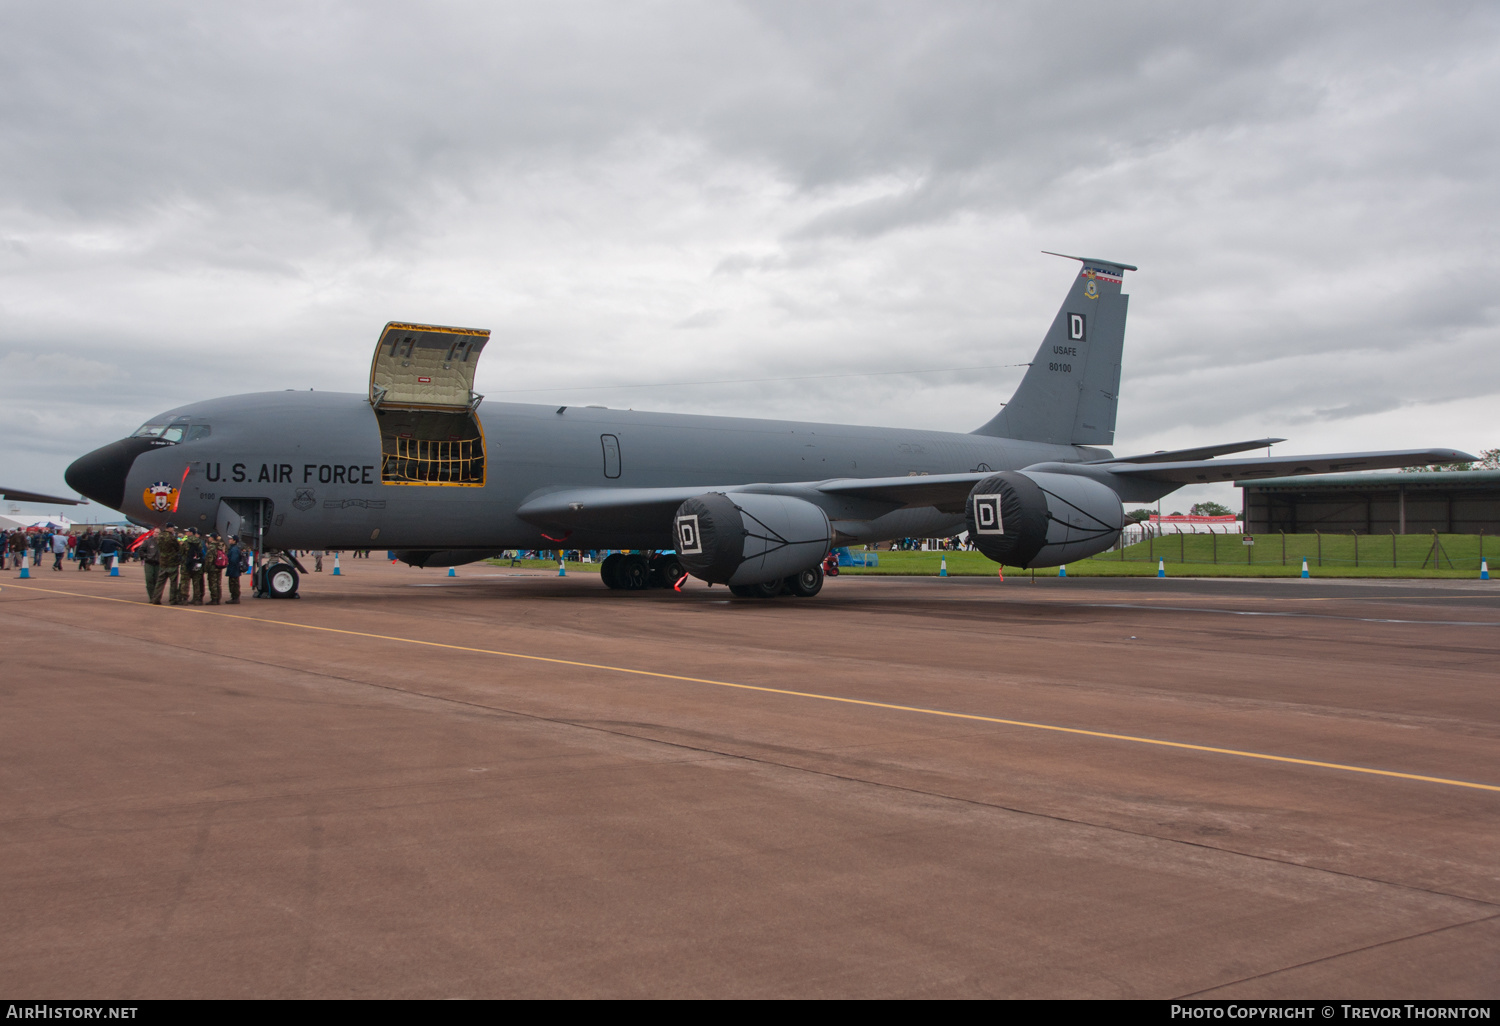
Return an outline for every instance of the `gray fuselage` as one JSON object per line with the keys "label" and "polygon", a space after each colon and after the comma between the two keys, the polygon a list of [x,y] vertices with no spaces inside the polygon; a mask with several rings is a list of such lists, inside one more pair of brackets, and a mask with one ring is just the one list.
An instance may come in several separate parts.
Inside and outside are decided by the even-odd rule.
{"label": "gray fuselage", "polygon": [[[478,411],[487,463],[483,485],[381,483],[382,447],[376,412],[363,394],[289,391],[233,396],[186,405],[162,414],[161,420],[184,418],[208,428],[207,435],[174,444],[156,443],[135,457],[126,476],[122,512],[142,523],[212,524],[221,504],[271,503],[264,540],[269,547],[289,549],[393,548],[452,549],[555,548],[559,542],[515,513],[526,500],[567,488],[701,487],[720,490],[752,482],[782,483],[1019,469],[1039,462],[1096,459],[1108,453],[1093,447],[1026,442],[962,433],[629,411],[589,407],[486,403]],[[925,508],[896,511],[845,528],[845,535],[861,541],[953,534],[962,529],[963,517]],[[568,548],[671,548],[670,517],[658,529],[596,530],[567,538]],[[152,508],[150,489],[163,484],[182,490],[175,512]]]}

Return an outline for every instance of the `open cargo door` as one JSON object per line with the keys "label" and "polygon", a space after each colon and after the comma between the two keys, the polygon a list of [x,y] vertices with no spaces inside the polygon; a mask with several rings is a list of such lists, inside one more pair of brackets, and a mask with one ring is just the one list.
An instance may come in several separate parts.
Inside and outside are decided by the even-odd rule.
{"label": "open cargo door", "polygon": [[384,327],[371,367],[370,400],[373,406],[449,411],[473,409],[481,398],[472,391],[478,358],[490,335],[489,330],[390,322]]}
{"label": "open cargo door", "polygon": [[383,331],[372,362],[369,397],[380,423],[382,443],[382,481],[386,484],[483,486],[485,478],[484,436],[475,412],[482,398],[473,391],[477,360],[489,338],[489,330],[390,322]]}

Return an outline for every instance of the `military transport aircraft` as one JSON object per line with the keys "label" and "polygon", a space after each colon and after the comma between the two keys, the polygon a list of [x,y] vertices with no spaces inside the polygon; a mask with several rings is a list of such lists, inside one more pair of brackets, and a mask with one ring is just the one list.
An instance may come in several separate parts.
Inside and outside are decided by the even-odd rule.
{"label": "military transport aircraft", "polygon": [[[1120,290],[1128,264],[1069,256],[1083,265],[1017,390],[996,416],[970,434],[627,411],[606,408],[482,402],[471,388],[488,330],[390,322],[376,345],[367,394],[288,391],[241,395],[186,405],[154,417],[133,434],[80,457],[65,473],[70,487],[144,525],[204,525],[254,542],[257,552],[383,547],[416,565],[451,567],[510,549],[616,549],[601,567],[604,585],[625,591],[679,583],[686,572],[744,597],[811,596],[822,586],[821,564],[831,547],[911,536],[946,537],[967,529],[978,550],[1007,566],[1049,568],[1109,549],[1125,525],[1122,502],[1151,502],[1185,484],[1473,460],[1450,449],[1219,459],[1282,441],[1270,438],[1118,458],[1102,447],[1113,443],[1128,297]],[[258,579],[260,591],[278,598],[297,593],[296,562],[273,558]]]}

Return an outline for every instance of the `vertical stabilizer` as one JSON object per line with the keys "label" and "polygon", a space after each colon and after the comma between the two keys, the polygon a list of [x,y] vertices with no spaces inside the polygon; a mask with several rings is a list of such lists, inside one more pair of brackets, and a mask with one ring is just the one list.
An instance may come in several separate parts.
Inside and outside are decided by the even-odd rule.
{"label": "vertical stabilizer", "polygon": [[1121,292],[1124,272],[1137,270],[1134,266],[1090,258],[1066,257],[1081,261],[1083,265],[1022,381],[1002,411],[973,434],[1059,444],[1108,445],[1113,443],[1128,297]]}

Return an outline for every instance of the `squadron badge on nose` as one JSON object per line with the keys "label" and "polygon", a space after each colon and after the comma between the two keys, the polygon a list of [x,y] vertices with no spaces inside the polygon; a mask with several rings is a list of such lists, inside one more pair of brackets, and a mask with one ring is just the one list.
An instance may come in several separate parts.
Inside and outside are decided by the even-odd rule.
{"label": "squadron badge on nose", "polygon": [[175,510],[178,500],[179,490],[167,482],[157,482],[150,485],[143,493],[143,502],[148,509],[154,512],[169,512]]}

